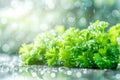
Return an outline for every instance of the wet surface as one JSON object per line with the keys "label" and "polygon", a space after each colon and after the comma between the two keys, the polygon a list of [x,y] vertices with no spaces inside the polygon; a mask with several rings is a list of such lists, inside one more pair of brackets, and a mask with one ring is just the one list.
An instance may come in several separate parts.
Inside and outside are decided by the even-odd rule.
{"label": "wet surface", "polygon": [[118,70],[103,70],[87,69],[73,68],[57,67],[40,66],[35,65],[31,66],[25,66],[21,65],[18,57],[16,56],[8,57],[10,56],[2,55],[0,59],[1,59],[0,62],[0,80],[120,80],[120,71]]}

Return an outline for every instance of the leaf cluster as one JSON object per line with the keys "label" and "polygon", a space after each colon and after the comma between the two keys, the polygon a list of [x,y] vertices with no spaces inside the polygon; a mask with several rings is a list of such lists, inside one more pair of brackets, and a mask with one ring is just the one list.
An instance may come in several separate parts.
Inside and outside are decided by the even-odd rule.
{"label": "leaf cluster", "polygon": [[41,34],[38,35],[32,44],[23,45],[20,49],[20,56],[24,63],[25,64],[29,65],[38,64],[42,64],[50,66],[56,66],[75,67],[88,68],[107,69],[114,69],[117,67],[119,55],[119,51],[117,47],[114,43],[114,41],[111,41],[111,37],[106,31],[105,33],[105,29],[108,25],[108,23],[103,21],[96,21],[96,22],[92,24],[86,29],[81,30],[73,28],[71,28],[65,31],[64,33],[60,34],[54,31],[55,32],[48,32]]}

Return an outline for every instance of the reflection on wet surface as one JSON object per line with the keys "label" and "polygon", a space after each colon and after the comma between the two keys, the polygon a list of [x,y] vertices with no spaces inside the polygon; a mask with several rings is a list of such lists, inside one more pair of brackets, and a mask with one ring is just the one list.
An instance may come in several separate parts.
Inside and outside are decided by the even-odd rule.
{"label": "reflection on wet surface", "polygon": [[[87,69],[73,68],[55,67],[39,66],[35,65],[31,66],[22,66],[19,61],[18,57],[9,57],[4,55],[4,58],[2,57],[3,55],[1,56],[0,67],[0,80],[120,80],[120,71],[116,70],[117,71],[113,70],[103,70]],[[3,60],[5,59],[6,61]],[[7,59],[9,60],[6,60]]]}

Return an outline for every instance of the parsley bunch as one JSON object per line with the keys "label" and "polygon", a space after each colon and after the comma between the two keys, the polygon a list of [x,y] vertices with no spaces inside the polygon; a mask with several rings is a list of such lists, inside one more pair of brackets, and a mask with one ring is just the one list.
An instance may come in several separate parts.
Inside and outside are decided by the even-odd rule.
{"label": "parsley bunch", "polygon": [[[96,22],[92,24],[86,29],[81,30],[73,28],[71,28],[60,34],[55,31],[53,32],[48,32],[41,34],[38,35],[32,44],[24,44],[20,49],[20,56],[24,63],[24,64],[31,65],[36,64],[52,66],[56,66],[75,67],[88,68],[107,69],[114,69],[117,67],[119,60],[119,52],[118,47],[113,43],[117,43],[112,39],[110,29],[107,34],[107,32],[105,32],[105,30],[108,25],[108,23],[103,21],[96,21]],[[114,38],[116,38],[115,36]]]}

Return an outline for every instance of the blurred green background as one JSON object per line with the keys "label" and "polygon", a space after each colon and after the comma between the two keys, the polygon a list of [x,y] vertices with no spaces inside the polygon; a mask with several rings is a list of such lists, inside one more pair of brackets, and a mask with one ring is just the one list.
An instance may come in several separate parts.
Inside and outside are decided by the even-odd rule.
{"label": "blurred green background", "polygon": [[24,43],[28,43],[32,42],[37,34],[43,32],[53,29],[57,28],[61,28],[57,26],[64,26],[65,28],[66,29],[70,27],[76,27],[81,29],[85,28],[91,23],[97,20],[100,20],[109,22],[111,24],[108,26],[116,25],[114,24],[120,23],[120,0],[0,0],[0,53],[15,54],[17,54],[20,46]]}

